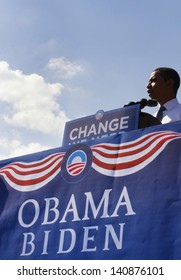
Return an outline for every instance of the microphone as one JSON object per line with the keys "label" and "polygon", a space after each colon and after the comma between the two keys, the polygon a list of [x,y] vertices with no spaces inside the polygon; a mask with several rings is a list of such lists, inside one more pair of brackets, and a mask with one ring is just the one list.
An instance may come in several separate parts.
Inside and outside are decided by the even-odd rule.
{"label": "microphone", "polygon": [[142,109],[147,106],[150,107],[154,107],[158,105],[158,104],[157,100],[152,99],[146,100],[148,99],[141,99],[140,101],[134,102],[130,102],[126,105],[123,106],[125,107],[130,106],[138,104],[140,104],[140,109]]}
{"label": "microphone", "polygon": [[149,99],[151,100],[147,100],[147,106],[152,107],[156,107],[158,105],[158,101],[154,99]]}

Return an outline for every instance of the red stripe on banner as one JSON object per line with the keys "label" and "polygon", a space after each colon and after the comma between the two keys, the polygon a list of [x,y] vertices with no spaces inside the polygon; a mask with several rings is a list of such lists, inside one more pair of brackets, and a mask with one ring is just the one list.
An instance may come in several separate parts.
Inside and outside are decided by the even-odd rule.
{"label": "red stripe on banner", "polygon": [[78,168],[72,172],[73,175],[77,175],[84,169],[81,167],[79,168]]}
{"label": "red stripe on banner", "polygon": [[[48,162],[50,160],[58,155],[58,153],[56,154],[54,154],[43,160],[37,161],[39,162],[31,163],[26,163],[26,164],[22,162],[18,162],[15,164],[19,167],[24,168],[28,168],[37,167]],[[63,156],[65,153],[64,153],[59,154]]]}
{"label": "red stripe on banner", "polygon": [[[126,144],[125,143],[121,144],[118,146],[110,146],[106,144],[101,144],[93,146],[93,148],[100,148],[98,147],[108,149],[113,151],[118,150],[127,149],[137,146],[135,145],[139,145],[141,144],[148,139],[155,135],[160,135],[160,132],[156,132],[145,136],[142,138],[138,140],[136,140],[132,143]],[[162,135],[166,134],[163,130]],[[171,133],[173,133],[172,131]]]}
{"label": "red stripe on banner", "polygon": [[16,168],[17,165],[19,168],[19,164],[13,164],[11,165],[13,166],[9,165],[1,170],[3,171],[7,169],[13,170],[16,174],[24,176],[29,175],[37,174],[42,172],[46,170],[50,167],[56,162],[59,161],[62,156],[59,156],[50,163],[42,168],[36,169],[25,171],[21,171]]}
{"label": "red stripe on banner", "polygon": [[94,163],[100,167],[105,169],[112,170],[118,170],[127,169],[133,167],[134,167],[145,161],[150,157],[168,140],[170,140],[174,138],[178,138],[180,136],[168,136],[168,137],[163,139],[158,143],[157,144],[152,150],[145,155],[135,160],[126,162],[125,163],[113,164],[106,163],[101,161],[94,156],[93,159]]}
{"label": "red stripe on banner", "polygon": [[[93,151],[98,153],[100,155],[107,158],[118,158],[134,155],[139,153],[145,150],[146,149],[158,139],[162,137],[164,135],[159,135],[157,136],[148,143],[141,147],[137,149],[131,151],[125,152],[114,154],[110,154],[96,149],[97,147],[92,149]],[[125,147],[121,146],[120,148],[119,146],[117,150],[122,151],[120,150],[125,149]],[[103,146],[99,146],[102,148],[103,148],[104,144]],[[107,149],[109,149],[108,146]],[[174,137],[176,137],[175,135]]]}
{"label": "red stripe on banner", "polygon": [[28,186],[38,184],[42,182],[52,175],[53,174],[60,168],[61,162],[59,162],[50,172],[41,177],[33,179],[27,180],[21,180],[16,178],[11,174],[10,173],[8,170],[5,170],[1,173],[4,173],[9,179],[10,180],[14,183],[20,186]]}
{"label": "red stripe on banner", "polygon": [[69,173],[70,172],[71,172],[75,169],[79,167],[81,168],[85,166],[85,163],[79,162],[81,163],[72,164],[68,166]]}

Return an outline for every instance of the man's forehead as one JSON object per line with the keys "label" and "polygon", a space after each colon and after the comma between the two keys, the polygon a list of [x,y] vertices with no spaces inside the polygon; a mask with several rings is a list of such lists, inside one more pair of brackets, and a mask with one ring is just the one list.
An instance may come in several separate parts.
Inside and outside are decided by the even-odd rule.
{"label": "man's forehead", "polygon": [[161,75],[160,74],[158,71],[153,71],[150,76],[150,79],[152,79]]}

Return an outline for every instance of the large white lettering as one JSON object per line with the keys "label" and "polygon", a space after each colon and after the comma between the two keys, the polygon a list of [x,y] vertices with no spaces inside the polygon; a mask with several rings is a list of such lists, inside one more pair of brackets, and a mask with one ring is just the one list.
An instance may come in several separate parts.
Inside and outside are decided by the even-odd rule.
{"label": "large white lettering", "polygon": [[123,228],[125,224],[126,223],[120,223],[119,225],[120,227],[119,238],[118,238],[114,229],[113,225],[105,225],[106,229],[105,241],[105,245],[103,249],[104,250],[110,250],[109,245],[109,239],[111,236],[117,249],[122,249],[123,239]]}
{"label": "large white lettering", "polygon": [[[98,250],[107,251],[111,249],[114,243],[116,250],[121,250],[123,246],[123,238],[125,223],[120,223],[120,218],[132,215],[136,215],[126,185],[121,189],[119,194],[111,189],[105,189],[102,193],[98,195],[91,192],[86,192],[82,194],[81,203],[80,202],[80,196],[76,197],[74,193],[62,204],[59,198],[55,197],[44,198],[41,203],[34,199],[28,199],[20,206],[18,214],[18,220],[21,227],[26,229],[34,226],[35,232],[31,231],[23,233],[21,256],[30,256],[36,253],[37,249],[40,255],[47,255],[52,248],[52,240],[56,237],[56,242],[52,249],[55,250],[55,254],[67,254],[71,252],[82,244],[81,252],[95,252]],[[99,223],[100,219],[104,219],[108,221],[113,218],[114,223],[109,224]],[[119,217],[119,223],[115,222],[118,221],[116,217]],[[68,227],[64,226],[67,222]],[[37,227],[39,229],[37,233],[36,232]],[[73,225],[76,223],[75,228]]]}
{"label": "large white lettering", "polygon": [[[72,228],[60,229],[59,239],[57,240],[55,248],[55,254],[66,254],[71,252],[75,249],[77,240],[82,243],[82,248],[81,252],[96,252],[98,246],[103,251],[110,250],[110,238],[115,245],[116,249],[121,250],[123,245],[123,235],[124,223],[121,223],[117,225],[106,224],[103,229],[97,225],[93,226],[84,227],[77,233],[75,229]],[[50,247],[48,247],[49,241],[55,233],[54,231],[45,231],[40,241],[38,234],[37,236],[32,232],[28,232],[23,234],[23,244],[22,249],[21,256],[29,256],[36,252],[36,250],[40,251],[42,255],[48,255]],[[101,233],[102,245],[100,243],[98,237],[100,229]]]}
{"label": "large white lettering", "polygon": [[78,128],[74,128],[70,131],[69,138],[71,141],[75,141],[80,139],[87,138],[91,136],[94,137],[102,135],[100,134],[105,134],[113,132],[127,129],[129,126],[129,116],[124,116],[120,118],[115,118],[111,120],[107,120],[104,122],[99,121],[98,123],[93,123],[90,125],[81,126]]}
{"label": "large white lettering", "polygon": [[118,211],[121,206],[125,206],[127,210],[126,214],[124,215],[134,215],[136,214],[133,210],[130,199],[128,194],[127,189],[128,188],[124,187],[122,192],[120,196],[114,211],[112,215],[112,217],[114,217],[118,216]]}
{"label": "large white lettering", "polygon": [[23,245],[21,256],[26,256],[30,255],[34,252],[35,248],[35,246],[34,242],[33,242],[35,238],[35,234],[31,232],[27,232],[29,233],[23,233],[24,236]]}
{"label": "large white lettering", "polygon": [[[62,253],[68,253],[72,251],[75,245],[76,241],[76,234],[75,230],[74,230],[70,228],[68,229],[64,229],[60,230],[60,233],[59,248],[57,253],[59,254]],[[64,248],[64,243],[66,234],[70,233],[68,234],[70,234],[70,240],[71,240],[69,245],[70,246],[65,249]]]}
{"label": "large white lettering", "polygon": [[86,220],[90,219],[89,214],[89,204],[92,211],[94,219],[96,219],[97,216],[100,210],[102,205],[103,205],[103,213],[101,217],[102,218],[104,218],[109,217],[108,212],[109,199],[109,195],[112,190],[113,189],[108,189],[106,190],[105,190],[103,195],[102,196],[100,203],[99,203],[97,208],[96,208],[93,197],[91,192],[89,192],[85,193],[86,198],[85,213],[85,214],[82,220]]}
{"label": "large white lettering", "polygon": [[[45,203],[44,210],[44,216],[41,211],[41,217],[43,216],[42,226],[43,225],[53,224],[58,221],[59,217],[62,216],[58,223],[63,223],[67,222],[67,216],[71,214],[72,218],[71,221],[76,222],[82,220],[87,220],[92,219],[93,214],[93,219],[100,218],[104,218],[115,217],[119,216],[118,212],[124,213],[120,210],[124,208],[125,216],[134,215],[136,214],[133,209],[129,195],[126,186],[124,186],[119,196],[116,194],[118,198],[114,209],[112,213],[110,212],[109,207],[112,203],[111,203],[111,195],[112,189],[106,189],[102,195],[100,200],[96,199],[91,192],[84,193],[85,197],[84,196],[85,202],[84,216],[80,218],[79,209],[79,204],[76,199],[73,193],[70,198],[64,211],[60,210],[59,199],[55,197],[47,198],[44,199]],[[22,227],[27,228],[33,226],[37,222],[40,217],[40,207],[38,202],[34,199],[29,199],[24,202],[21,206],[18,213],[18,219],[19,223]],[[25,220],[27,210],[30,207],[34,208],[30,211],[33,212],[31,220],[26,222]]]}
{"label": "large white lettering", "polygon": [[[46,224],[50,224],[54,223],[58,220],[59,216],[59,212],[57,208],[59,204],[59,202],[58,198],[54,197],[50,198],[45,198],[45,210],[44,219],[42,225]],[[52,220],[49,220],[49,214],[52,213],[53,213],[54,217]],[[50,208],[51,206],[52,204],[52,208]]]}
{"label": "large white lettering", "polygon": [[[39,204],[36,200],[32,199],[28,199],[30,200],[26,200],[21,206],[18,213],[18,220],[21,226],[26,228],[30,227],[36,222],[38,218],[40,213],[40,209]],[[31,204],[32,205],[34,212],[34,216],[33,216],[31,221],[29,222],[25,222],[23,217],[23,213],[25,212],[27,205],[29,208]]]}
{"label": "large white lettering", "polygon": [[96,251],[96,246],[92,247],[90,247],[92,246],[88,247],[88,242],[90,242],[94,244],[93,241],[94,243],[94,235],[91,235],[90,237],[89,232],[92,231],[98,231],[98,226],[93,226],[89,227],[84,227],[84,232],[83,245],[82,252],[87,252]]}
{"label": "large white lettering", "polygon": [[61,220],[60,219],[60,223],[65,222],[66,222],[66,219],[65,219],[68,213],[72,213],[73,214],[73,218],[72,221],[79,221],[80,219],[78,215],[78,213],[75,197],[73,193],[70,199],[64,214]]}

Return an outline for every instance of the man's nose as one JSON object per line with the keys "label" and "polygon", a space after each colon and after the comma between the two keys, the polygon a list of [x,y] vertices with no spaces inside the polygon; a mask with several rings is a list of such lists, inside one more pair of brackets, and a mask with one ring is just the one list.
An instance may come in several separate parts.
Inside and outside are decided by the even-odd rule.
{"label": "man's nose", "polygon": [[151,86],[151,83],[149,82],[148,81],[147,88],[148,90]]}

